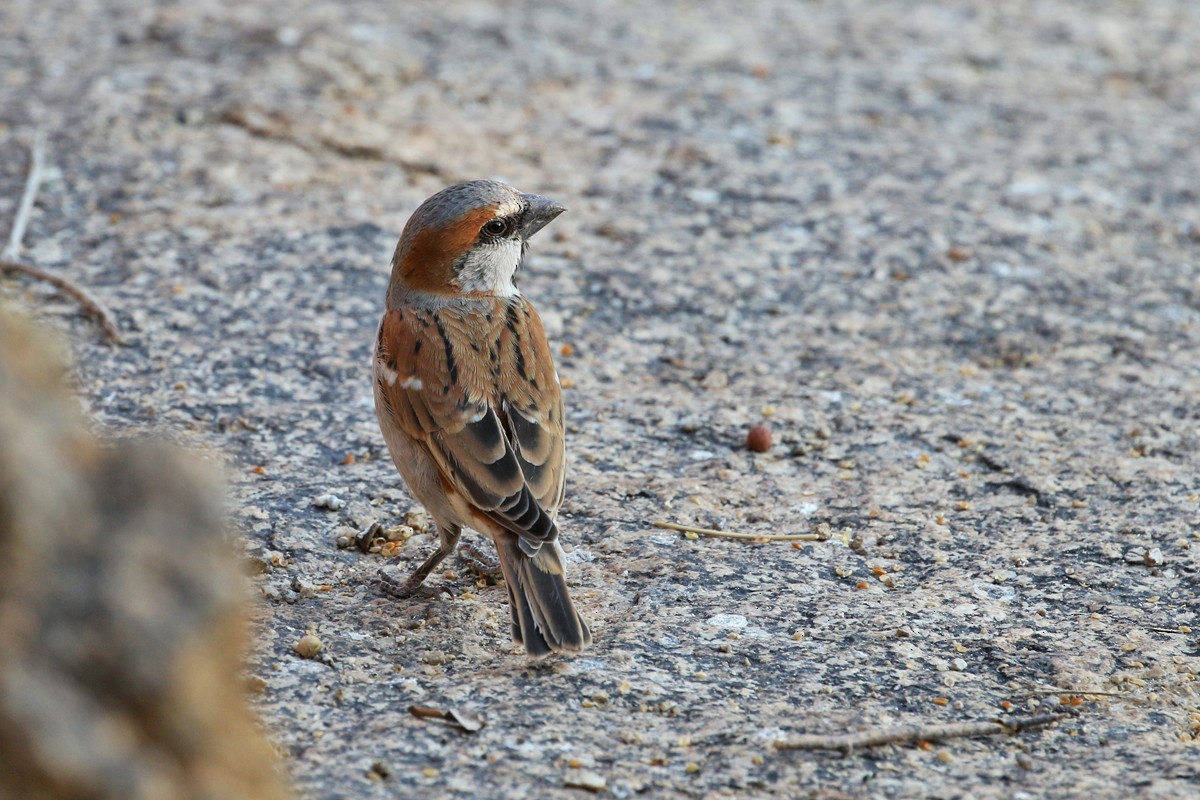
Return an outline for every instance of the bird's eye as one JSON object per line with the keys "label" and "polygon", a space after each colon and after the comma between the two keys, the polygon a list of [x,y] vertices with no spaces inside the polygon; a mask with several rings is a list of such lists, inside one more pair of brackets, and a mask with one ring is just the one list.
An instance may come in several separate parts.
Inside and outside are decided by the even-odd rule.
{"label": "bird's eye", "polygon": [[497,237],[502,236],[508,232],[509,228],[509,224],[507,220],[500,218],[489,220],[483,227],[483,231],[490,236]]}

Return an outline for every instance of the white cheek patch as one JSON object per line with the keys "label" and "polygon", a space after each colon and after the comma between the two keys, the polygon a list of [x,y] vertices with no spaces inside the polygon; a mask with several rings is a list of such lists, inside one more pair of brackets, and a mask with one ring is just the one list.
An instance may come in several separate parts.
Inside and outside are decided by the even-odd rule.
{"label": "white cheek patch", "polygon": [[406,378],[401,384],[402,388],[415,391],[419,391],[423,389],[423,383],[419,377],[413,375]]}
{"label": "white cheek patch", "polygon": [[521,244],[519,240],[505,239],[492,246],[480,246],[468,254],[458,274],[460,289],[464,292],[477,292],[493,294],[499,297],[509,298],[519,296],[519,292],[515,286],[513,279],[521,260]]}

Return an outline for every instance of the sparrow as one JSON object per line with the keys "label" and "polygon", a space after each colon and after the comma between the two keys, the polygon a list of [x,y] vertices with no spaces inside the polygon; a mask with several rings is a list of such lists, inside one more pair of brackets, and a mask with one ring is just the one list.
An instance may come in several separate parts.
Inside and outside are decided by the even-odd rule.
{"label": "sparrow", "polygon": [[566,210],[558,203],[495,181],[481,180],[451,186],[426,199],[408,220],[395,250],[385,312],[378,329],[373,368],[375,406],[380,427],[394,463],[413,496],[425,507],[439,531],[439,548],[403,583],[380,572],[383,588],[396,596],[410,596],[457,545],[464,526],[482,533],[494,541],[510,601],[513,639],[533,657],[581,650],[591,642],[591,631],[576,611],[568,591],[556,517],[565,493],[564,411],[560,383],[538,312],[516,288],[514,279],[528,249],[528,239]]}

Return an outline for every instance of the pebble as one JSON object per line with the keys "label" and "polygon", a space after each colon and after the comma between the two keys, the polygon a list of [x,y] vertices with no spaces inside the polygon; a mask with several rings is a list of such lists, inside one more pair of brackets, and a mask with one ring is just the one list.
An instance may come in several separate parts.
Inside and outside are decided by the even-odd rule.
{"label": "pebble", "polygon": [[297,643],[293,645],[293,650],[301,657],[307,659],[313,659],[323,648],[323,643],[320,638],[315,635],[310,633],[303,636]]}
{"label": "pebble", "polygon": [[423,509],[415,508],[409,510],[405,516],[405,524],[416,533],[423,533],[429,530],[430,524],[427,513]]}
{"label": "pebble", "polygon": [[322,508],[332,511],[337,511],[344,507],[345,501],[336,495],[327,493],[316,496],[313,500],[313,505],[318,508]]}
{"label": "pebble", "polygon": [[573,771],[564,778],[564,786],[574,788],[581,788],[592,792],[599,793],[605,791],[607,787],[606,779],[594,772],[589,770],[580,770],[578,771]]}
{"label": "pebble", "polygon": [[686,191],[686,196],[693,202],[700,205],[712,205],[720,202],[721,197],[720,192],[714,189],[698,188],[694,188]]}
{"label": "pebble", "polygon": [[726,373],[720,370],[714,369],[706,374],[699,384],[707,390],[718,390],[728,387],[728,377]]}
{"label": "pebble", "polygon": [[1151,567],[1161,566],[1165,561],[1164,556],[1160,548],[1155,547],[1153,548],[1135,548],[1128,551],[1124,554],[1124,561],[1129,564],[1134,565],[1143,565]]}

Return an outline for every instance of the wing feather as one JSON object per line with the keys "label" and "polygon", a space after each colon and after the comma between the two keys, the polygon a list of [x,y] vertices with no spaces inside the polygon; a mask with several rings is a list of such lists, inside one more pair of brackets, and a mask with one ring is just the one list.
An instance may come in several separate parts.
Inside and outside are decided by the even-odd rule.
{"label": "wing feather", "polygon": [[[456,488],[479,511],[520,538],[521,549],[531,556],[545,543],[554,541],[558,534],[554,518],[563,496],[564,458],[561,396],[539,319],[527,304],[496,302],[489,315],[468,306],[449,306],[436,310],[391,309],[380,324],[376,355],[376,375],[384,411],[406,433],[426,448],[447,483]],[[472,341],[467,331],[477,332],[485,320],[486,342]]]}

